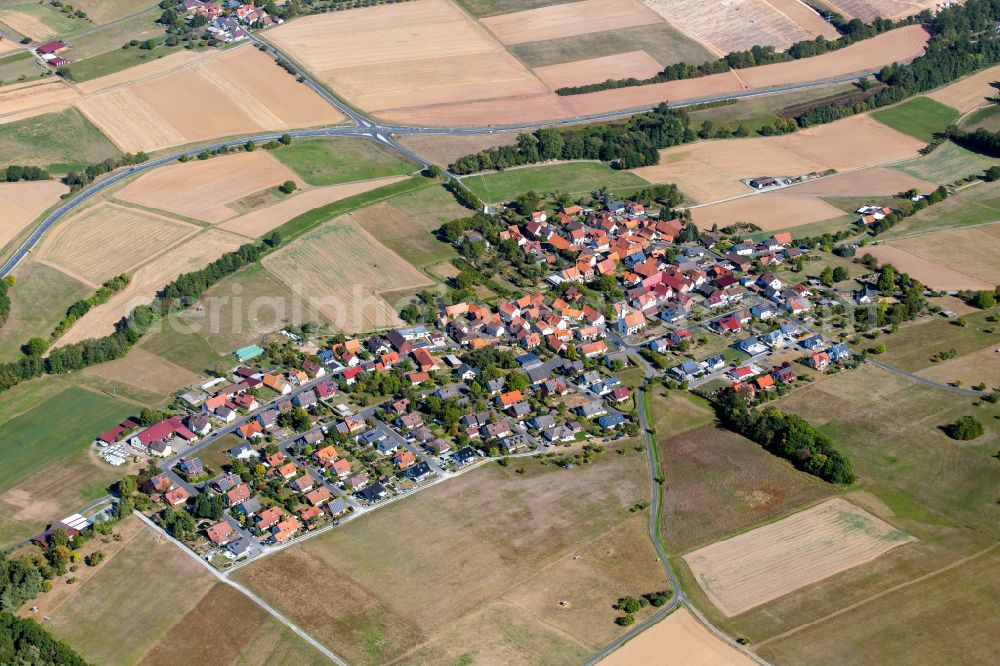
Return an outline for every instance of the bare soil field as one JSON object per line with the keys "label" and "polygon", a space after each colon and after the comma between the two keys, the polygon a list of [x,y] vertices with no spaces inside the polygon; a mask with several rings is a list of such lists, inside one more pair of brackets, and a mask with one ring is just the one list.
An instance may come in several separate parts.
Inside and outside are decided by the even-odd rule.
{"label": "bare soil field", "polygon": [[296,216],[314,208],[406,179],[408,176],[391,176],[382,178],[301,190],[273,205],[228,220],[218,225],[218,228],[252,238],[257,238],[276,228]]}
{"label": "bare soil field", "polygon": [[[940,257],[933,259],[913,253],[894,243],[867,247],[866,252],[874,256],[881,264],[890,263],[900,271],[905,272],[932,289],[947,290],[986,290],[994,288],[994,284],[950,267],[951,266],[963,266],[964,262],[953,264],[939,263]],[[991,252],[991,248],[977,248],[977,255],[982,251]]]}
{"label": "bare soil field", "polygon": [[924,193],[933,192],[937,185],[894,169],[876,167],[836,175],[831,177],[795,185],[787,189],[775,192],[773,196],[795,196],[806,195],[855,197],[860,196],[892,195],[915,188]]}
{"label": "bare soil field", "polygon": [[501,42],[508,45],[568,37],[600,31],[641,26],[661,22],[663,18],[637,0],[582,0],[484,18],[480,20]]}
{"label": "bare soil field", "polygon": [[271,187],[276,187],[287,180],[296,181],[300,187],[304,184],[292,171],[265,150],[226,155],[207,160],[173,164],[150,171],[125,186],[117,195],[122,200],[212,223],[217,223],[236,216],[237,211],[227,205],[232,202]]}
{"label": "bare soil field", "polygon": [[431,280],[405,260],[386,248],[373,237],[345,216],[329,222],[264,259],[263,265],[290,288],[311,303],[338,329],[350,333],[400,324],[395,308],[380,297],[382,292],[414,288],[432,284]]}
{"label": "bare soil field", "polygon": [[0,247],[4,246],[18,235],[27,225],[33,221],[45,210],[58,202],[61,195],[68,191],[68,187],[56,180],[9,183],[0,183],[0,199],[3,203],[3,214],[0,218]]}
{"label": "bare soil field", "polygon": [[632,666],[636,664],[648,664],[667,663],[671,666],[752,666],[756,662],[719,638],[697,620],[687,608],[681,607],[652,627],[646,630],[600,661],[598,666]]}
{"label": "bare soil field", "polygon": [[843,216],[842,211],[816,197],[787,195],[783,196],[753,195],[732,200],[691,209],[692,219],[700,228],[707,229],[717,223],[721,228],[737,222],[749,222],[757,225],[764,231],[768,231],[791,228]]}
{"label": "bare soil field", "polygon": [[59,110],[67,107],[74,100],[79,99],[79,94],[61,78],[52,77],[37,81],[29,81],[0,88],[0,123],[5,123]]}
{"label": "bare soil field", "polygon": [[911,541],[912,537],[845,500],[836,498],[776,522],[687,554],[684,558],[706,594],[723,613],[731,617],[778,597],[874,559],[887,551]]}
{"label": "bare soil field", "polygon": [[999,65],[968,76],[956,82],[929,92],[926,96],[964,113],[989,104],[989,99],[998,93],[994,84],[1000,81],[1000,65]]}
{"label": "bare soil field", "polygon": [[[565,471],[530,460],[518,461],[507,470],[491,464],[367,515],[363,518],[240,570],[235,576],[353,664],[386,663],[406,653],[408,663],[578,663],[596,650],[607,635],[618,635],[608,606],[627,591],[641,594],[642,586],[664,584],[649,545],[641,543],[642,522],[627,509],[645,496],[644,458],[631,450],[624,457],[608,452],[590,464]],[[557,606],[562,592],[573,602],[566,610]],[[583,580],[594,581],[594,599]]]}
{"label": "bare soil field", "polygon": [[667,482],[663,506],[664,539],[672,552],[683,552],[780,516],[788,512],[830,496],[836,489],[814,477],[796,470],[788,463],[763,450],[758,444],[713,424],[709,424],[659,440],[659,445]]}
{"label": "bare soil field", "polygon": [[[352,103],[366,111],[433,105],[449,105],[469,100],[498,99],[546,94],[544,86],[480,26],[454,4],[445,0],[418,0],[411,2],[329,13],[294,20],[269,32],[269,38]],[[339,35],[337,40],[326,39],[331,34]],[[428,52],[428,44],[436,47]]]}
{"label": "bare soil field", "polygon": [[256,49],[243,47],[229,50],[218,56],[167,73],[90,96],[76,103],[79,109],[125,151],[152,150],[224,136],[335,123],[343,119],[341,114],[306,87],[299,84],[267,56]]}
{"label": "bare soil field", "polygon": [[920,25],[912,25],[889,31],[821,56],[738,70],[738,75],[751,88],[756,89],[831,78],[837,76],[872,70],[890,62],[906,62],[923,53],[930,36]]}
{"label": "bare soil field", "polygon": [[143,390],[164,395],[170,394],[182,388],[204,381],[202,377],[163,358],[138,347],[133,347],[125,357],[85,369],[80,374],[87,376],[95,376],[110,382],[132,385]]}
{"label": "bare soil field", "polygon": [[77,322],[60,340],[61,345],[105,335],[112,331],[116,322],[131,311],[135,306],[150,302],[158,290],[182,273],[199,269],[245,242],[245,238],[218,229],[209,229],[194,236],[168,253],[162,254],[134,272],[132,282],[123,290],[114,296],[106,303],[93,309]]}
{"label": "bare soil field", "polygon": [[771,45],[782,51],[795,42],[812,38],[819,34],[830,36],[831,27],[825,25],[817,14],[804,5],[790,9],[794,0],[784,0],[772,3],[765,0],[742,0],[738,2],[700,2],[696,0],[643,0],[647,5],[667,20],[693,36],[719,56],[733,51],[749,49],[753,45]]}
{"label": "bare soil field", "polygon": [[111,277],[128,271],[175,245],[200,230],[197,226],[139,210],[113,204],[102,203],[73,216],[60,225],[43,243],[38,252],[39,258],[62,269],[77,278],[96,286]]}
{"label": "bare soil field", "polygon": [[[675,182],[685,194],[699,202],[710,202],[746,193],[750,190],[740,179],[766,175],[775,176],[791,176],[834,169],[840,171],[876,165],[917,155],[923,144],[918,140],[891,129],[866,116],[855,116],[832,123],[814,127],[785,136],[707,141],[662,150],[660,164],[633,170],[637,175],[651,182]],[[870,145],[879,145],[880,151],[870,151]]]}
{"label": "bare soil field", "polygon": [[585,85],[609,79],[640,78],[648,78],[662,70],[662,66],[647,53],[641,50],[626,53],[535,68],[534,72],[548,87],[554,90],[563,87]]}

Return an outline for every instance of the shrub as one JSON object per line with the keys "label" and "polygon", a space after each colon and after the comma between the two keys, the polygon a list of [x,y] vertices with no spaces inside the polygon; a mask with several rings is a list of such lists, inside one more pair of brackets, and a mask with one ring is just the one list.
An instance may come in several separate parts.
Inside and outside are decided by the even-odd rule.
{"label": "shrub", "polygon": [[964,416],[944,428],[949,437],[957,440],[966,441],[975,439],[981,436],[984,432],[984,427],[978,420],[970,416]]}

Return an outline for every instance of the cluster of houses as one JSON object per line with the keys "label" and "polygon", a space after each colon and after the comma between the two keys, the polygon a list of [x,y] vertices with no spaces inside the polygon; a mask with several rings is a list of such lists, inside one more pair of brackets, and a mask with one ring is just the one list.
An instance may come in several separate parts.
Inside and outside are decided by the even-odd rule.
{"label": "cluster of houses", "polygon": [[862,226],[868,226],[879,220],[883,219],[892,212],[891,208],[883,206],[871,205],[866,204],[859,207],[855,212],[859,217],[856,223]]}
{"label": "cluster of houses", "polygon": [[248,39],[250,28],[264,28],[284,22],[279,18],[273,18],[261,7],[257,7],[253,2],[245,3],[235,0],[182,0],[180,8],[190,22],[195,17],[203,17],[205,22],[204,31],[218,41],[227,43]]}

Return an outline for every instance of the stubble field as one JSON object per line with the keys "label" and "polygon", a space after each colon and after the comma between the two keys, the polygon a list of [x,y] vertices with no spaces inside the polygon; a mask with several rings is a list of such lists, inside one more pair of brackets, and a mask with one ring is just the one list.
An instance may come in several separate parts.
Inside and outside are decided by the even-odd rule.
{"label": "stubble field", "polygon": [[[750,188],[739,180],[760,176],[793,176],[830,169],[841,171],[871,166],[915,156],[923,144],[918,140],[891,129],[865,116],[855,116],[835,122],[806,129],[785,136],[709,141],[662,150],[660,164],[633,170],[639,176],[651,182],[675,182],[686,195],[699,202],[709,202],[750,192]],[[870,150],[870,145],[879,145],[881,150],[874,152]]]}
{"label": "stubble field", "polygon": [[885,244],[870,246],[866,251],[876,257],[880,263],[891,263],[899,270],[908,273],[932,289],[949,290],[971,289],[976,290],[991,289],[1000,283],[1000,274],[994,250],[1000,233],[1000,225],[982,226],[945,230],[889,241]]}
{"label": "stubble field", "polygon": [[733,616],[845,570],[864,564],[891,549],[908,543],[912,537],[839,497],[773,523],[686,554],[684,558],[704,591],[717,607],[726,615]]}
{"label": "stubble field", "polygon": [[54,76],[38,81],[27,81],[0,88],[0,123],[5,123],[67,108],[75,100],[81,96],[63,80]]}
{"label": "stubble field", "polygon": [[507,45],[576,36],[602,30],[636,27],[661,22],[661,17],[638,0],[582,0],[578,2],[571,2],[484,18],[479,21],[503,43]]}
{"label": "stubble field", "polygon": [[739,222],[748,222],[758,225],[764,232],[796,227],[824,220],[842,217],[843,212],[816,197],[788,195],[778,196],[778,193],[760,195],[753,195],[715,204],[690,209],[694,223],[703,229],[709,229],[714,224],[723,227]]}
{"label": "stubble field", "polygon": [[933,0],[824,0],[824,2],[836,11],[849,19],[858,18],[865,22],[870,22],[879,17],[896,19],[919,13],[923,9],[933,9],[938,4]]}
{"label": "stubble field", "polygon": [[58,202],[61,195],[68,191],[67,187],[58,180],[9,183],[0,183],[0,198],[3,202],[3,215],[0,219],[0,248],[13,239],[45,210]]}
{"label": "stubble field", "polygon": [[915,188],[922,193],[931,193],[938,185],[918,178],[897,170],[881,167],[875,167],[837,175],[796,185],[775,194],[775,196],[795,196],[806,195],[835,197],[840,196],[853,197],[864,196],[893,195]]}
{"label": "stubble field", "polygon": [[562,87],[585,85],[610,79],[639,78],[649,78],[664,68],[645,51],[640,50],[619,54],[540,67],[533,71],[549,88],[555,90]]}
{"label": "stubble field", "polygon": [[39,259],[55,265],[75,277],[96,286],[111,277],[128,271],[174,246],[198,231],[199,227],[143,211],[103,202],[71,217],[46,238],[39,250]]}
{"label": "stubble field", "polygon": [[963,78],[956,82],[929,92],[926,96],[964,113],[989,104],[988,100],[997,93],[996,83],[1000,80],[1000,66],[995,66]]}

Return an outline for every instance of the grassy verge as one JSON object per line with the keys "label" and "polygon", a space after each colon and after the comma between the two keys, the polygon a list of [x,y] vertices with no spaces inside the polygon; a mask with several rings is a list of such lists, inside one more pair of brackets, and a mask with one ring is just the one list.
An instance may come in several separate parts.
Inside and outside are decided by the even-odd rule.
{"label": "grassy verge", "polygon": [[298,139],[288,146],[274,152],[275,156],[312,186],[322,186],[391,176],[411,174],[418,169],[417,165],[402,159],[373,141],[359,138],[310,138]]}

